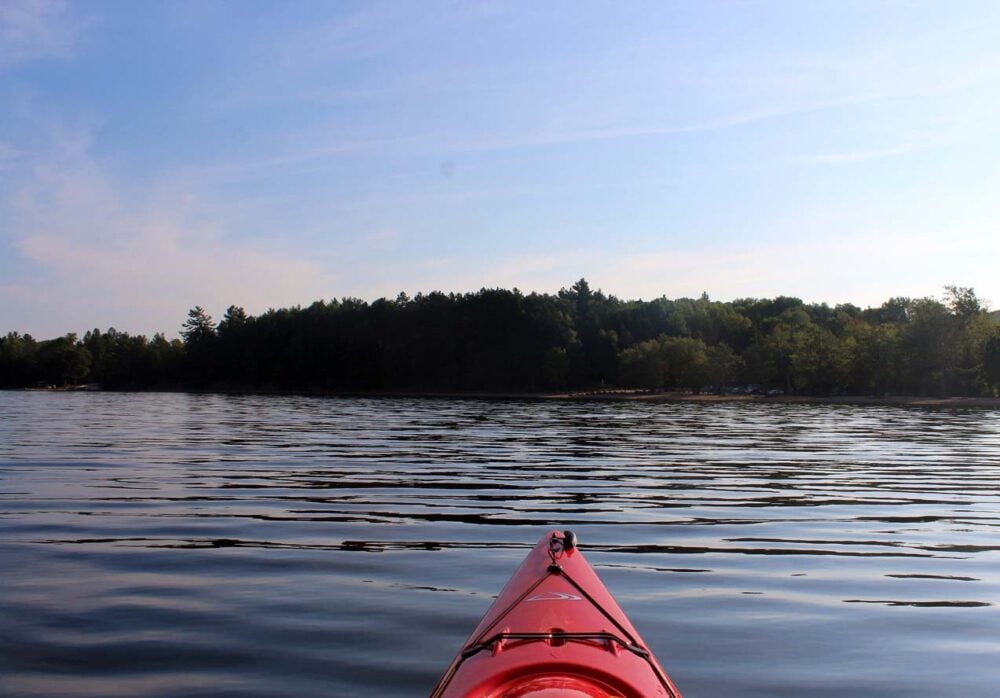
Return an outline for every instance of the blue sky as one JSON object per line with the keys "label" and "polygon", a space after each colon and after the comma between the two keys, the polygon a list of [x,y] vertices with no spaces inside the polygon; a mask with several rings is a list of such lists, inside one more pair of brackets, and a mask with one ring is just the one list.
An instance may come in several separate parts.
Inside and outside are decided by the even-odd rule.
{"label": "blue sky", "polygon": [[173,335],[195,303],[218,317],[232,303],[253,312],[347,295],[365,298],[499,286],[552,292],[582,277],[623,299],[708,295],[719,300],[787,294],[814,301],[876,305],[892,295],[939,295],[944,284],[966,285],[1000,305],[1000,4],[993,2],[479,2],[77,2],[5,0],[0,6],[0,331],[16,330],[44,337],[96,327]]}

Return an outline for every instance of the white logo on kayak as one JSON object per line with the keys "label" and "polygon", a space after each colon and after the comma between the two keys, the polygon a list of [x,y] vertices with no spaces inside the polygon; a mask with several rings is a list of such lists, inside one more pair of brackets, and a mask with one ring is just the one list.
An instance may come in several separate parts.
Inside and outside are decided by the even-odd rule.
{"label": "white logo on kayak", "polygon": [[526,601],[558,601],[562,600],[569,601],[578,601],[583,599],[581,597],[573,594],[561,592],[548,591],[526,599]]}

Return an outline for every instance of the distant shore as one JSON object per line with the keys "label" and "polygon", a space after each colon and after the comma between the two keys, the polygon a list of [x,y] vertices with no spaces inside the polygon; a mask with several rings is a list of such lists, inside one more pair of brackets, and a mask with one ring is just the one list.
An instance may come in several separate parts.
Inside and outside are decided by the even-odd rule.
{"label": "distant shore", "polygon": [[[763,395],[700,393],[602,389],[587,391],[543,392],[481,392],[393,391],[351,392],[302,389],[274,389],[222,386],[211,389],[186,389],[173,387],[120,392],[184,392],[204,394],[252,395],[287,395],[362,398],[386,398],[477,400],[597,401],[610,402],[648,402],[737,403],[901,406],[968,409],[1000,409],[1000,398],[972,397],[943,397],[896,395],[879,396],[851,395],[833,396]],[[95,385],[19,389],[30,392],[105,392]]]}
{"label": "distant shore", "polygon": [[555,399],[576,400],[584,399],[659,402],[742,402],[800,404],[890,405],[899,406],[973,408],[1000,408],[1000,398],[966,397],[938,397],[891,395],[882,397],[858,395],[830,396],[808,396],[786,395],[774,396],[752,395],[732,395],[677,393],[635,393],[608,391],[609,392],[552,394],[544,397]]}

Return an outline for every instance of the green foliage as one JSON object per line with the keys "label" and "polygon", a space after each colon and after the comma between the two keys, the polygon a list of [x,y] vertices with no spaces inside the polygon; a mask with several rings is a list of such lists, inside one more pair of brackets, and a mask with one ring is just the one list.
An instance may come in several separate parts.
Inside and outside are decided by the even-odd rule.
{"label": "green foliage", "polygon": [[60,386],[75,385],[88,375],[91,363],[91,356],[85,347],[78,342],[75,334],[71,333],[61,337],[39,343],[37,354],[38,370],[51,383]]}
{"label": "green foliage", "polygon": [[709,382],[718,392],[724,392],[726,388],[739,374],[745,365],[743,360],[726,342],[707,347],[707,355],[709,370]]}
{"label": "green foliage", "polygon": [[851,364],[848,371],[848,382],[852,393],[882,395],[900,392],[903,381],[900,373],[904,347],[899,326],[895,324],[872,325],[865,323],[859,323],[851,328],[851,334],[847,337],[845,344],[851,357]]}
{"label": "green foliage", "polygon": [[98,328],[85,334],[83,343],[94,361],[86,381],[99,384],[105,388],[120,389],[139,389],[172,386],[181,378],[182,362],[184,358],[184,348],[179,340],[168,341],[163,335],[158,333],[150,341],[143,335],[134,336],[111,329],[102,334]]}
{"label": "green foliage", "polygon": [[637,388],[649,390],[660,390],[664,388],[667,374],[667,361],[661,342],[656,339],[643,342],[628,348],[623,351],[620,358],[620,373],[622,385],[626,387]]}
{"label": "green foliage", "polygon": [[979,315],[984,311],[984,307],[972,288],[968,287],[960,287],[952,285],[944,286],[946,293],[946,301],[947,305],[953,314],[963,320],[969,320]]}
{"label": "green foliage", "polygon": [[1000,387],[1000,328],[994,328],[992,334],[987,338],[983,344],[981,356],[981,371],[983,380],[991,394],[996,394]]}
{"label": "green foliage", "polygon": [[877,308],[807,304],[795,297],[714,302],[709,297],[623,301],[593,289],[584,278],[553,295],[485,288],[475,293],[398,295],[369,303],[352,297],[315,302],[311,306],[273,309],[255,317],[232,305],[217,326],[201,306],[191,309],[178,338],[131,336],[113,328],[41,341],[13,332],[0,338],[0,388],[98,383],[107,388],[132,389],[183,387],[247,390],[526,392],[572,390],[619,386],[649,390],[724,390],[731,386],[778,388],[794,394],[905,394],[991,395],[1000,391],[1000,323],[970,287],[947,287],[943,300],[894,298]]}
{"label": "green foliage", "polygon": [[690,337],[669,337],[663,336],[659,341],[666,365],[666,381],[667,387],[677,389],[689,389],[697,393],[712,380],[707,347],[701,339]]}
{"label": "green foliage", "polygon": [[0,339],[0,386],[9,387],[30,387],[39,375],[37,365],[37,342],[29,335],[22,335],[13,331]]}

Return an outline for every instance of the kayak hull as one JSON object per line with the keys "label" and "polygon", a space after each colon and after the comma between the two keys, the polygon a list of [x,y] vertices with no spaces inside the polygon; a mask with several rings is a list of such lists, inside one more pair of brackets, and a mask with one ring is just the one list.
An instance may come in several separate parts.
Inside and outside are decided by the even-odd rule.
{"label": "kayak hull", "polygon": [[653,696],[680,698],[679,691],[645,645],[641,637],[576,546],[571,533],[550,532],[543,537],[519,567],[462,648],[431,695],[436,698],[645,698]]}

